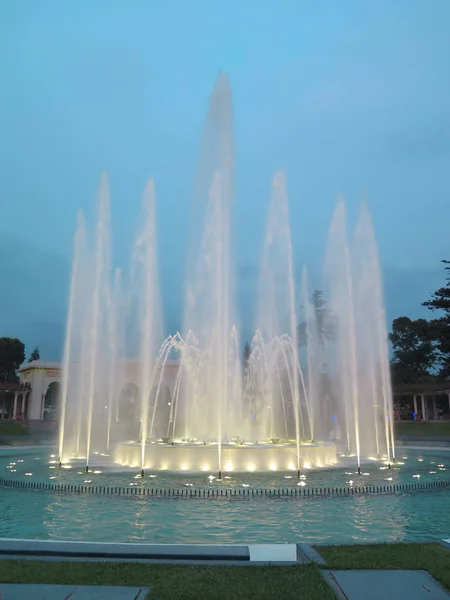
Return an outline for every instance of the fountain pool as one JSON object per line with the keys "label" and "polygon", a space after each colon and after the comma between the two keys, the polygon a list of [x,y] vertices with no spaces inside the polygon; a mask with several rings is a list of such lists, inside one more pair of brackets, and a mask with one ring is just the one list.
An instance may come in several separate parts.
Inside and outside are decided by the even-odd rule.
{"label": "fountain pool", "polygon": [[[72,460],[59,469],[54,448],[2,448],[0,452],[0,479],[3,483],[0,496],[0,537],[114,542],[221,543],[331,542],[335,543],[430,540],[446,537],[450,528],[450,515],[447,508],[450,465],[450,452],[443,449],[400,449],[398,463],[390,468],[383,461],[369,460],[363,463],[362,475],[358,475],[354,461],[341,457],[340,467],[306,470],[300,480],[288,473],[257,473],[231,474],[218,481],[213,472],[198,474],[190,473],[154,472],[142,479],[135,469],[109,465],[109,457],[94,454],[92,472],[85,474],[83,459]],[[91,492],[52,491],[39,485],[92,488]],[[137,494],[140,490],[182,491],[184,496]],[[396,486],[394,493],[355,493],[362,485],[374,490]],[[208,490],[219,494],[208,499],[193,493]],[[106,496],[99,491],[104,485],[117,492]],[[270,490],[271,496],[251,496],[258,490]],[[37,487],[7,487],[6,481]],[[348,492],[343,494],[327,494],[331,488]],[[292,490],[299,490],[304,495],[290,496]],[[443,487],[429,487],[438,482],[445,483]],[[318,492],[308,496],[308,490]]]}

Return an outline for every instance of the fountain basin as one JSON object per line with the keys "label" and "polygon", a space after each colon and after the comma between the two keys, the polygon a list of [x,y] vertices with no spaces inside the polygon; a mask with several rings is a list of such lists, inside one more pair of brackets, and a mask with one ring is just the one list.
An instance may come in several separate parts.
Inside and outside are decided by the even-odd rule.
{"label": "fountain basin", "polygon": [[[268,443],[248,444],[222,444],[222,454],[221,473],[243,472],[297,471],[297,447],[295,443],[286,442],[277,444]],[[158,442],[145,444],[145,452],[144,469],[154,471],[211,472],[219,472],[218,449],[218,444],[188,443],[166,443]],[[319,442],[300,443],[300,469],[333,465],[337,462],[336,447],[334,443],[327,441]],[[117,445],[114,454],[114,461],[120,465],[140,468],[142,464],[142,445],[138,442],[124,442]]]}

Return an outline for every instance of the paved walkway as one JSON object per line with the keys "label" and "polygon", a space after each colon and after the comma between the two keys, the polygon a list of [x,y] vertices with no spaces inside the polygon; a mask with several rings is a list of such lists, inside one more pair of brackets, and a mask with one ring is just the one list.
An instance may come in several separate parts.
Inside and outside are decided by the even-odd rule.
{"label": "paved walkway", "polygon": [[389,571],[367,570],[344,571],[334,570],[330,571],[324,570],[323,574],[334,590],[340,600],[398,600],[402,598],[409,600],[450,600],[450,595],[428,572],[421,570],[393,570]]}
{"label": "paved walkway", "polygon": [[79,586],[57,585],[19,584],[0,584],[0,600],[144,600],[150,588],[108,586]]}

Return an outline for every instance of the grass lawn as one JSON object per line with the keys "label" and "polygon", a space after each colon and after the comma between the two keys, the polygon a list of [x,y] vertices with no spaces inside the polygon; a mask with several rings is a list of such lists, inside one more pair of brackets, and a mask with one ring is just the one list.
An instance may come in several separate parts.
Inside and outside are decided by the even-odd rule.
{"label": "grass lawn", "polygon": [[6,421],[4,422],[0,422],[0,439],[2,435],[3,436],[23,436],[28,434],[28,430],[24,427],[17,423],[12,421]]}
{"label": "grass lawn", "polygon": [[450,421],[434,422],[420,422],[409,421],[405,422],[395,422],[395,434],[399,435],[424,436],[446,436],[450,437]]}
{"label": "grass lawn", "polygon": [[327,562],[326,568],[339,570],[358,569],[408,569],[415,570],[422,569],[427,571],[437,580],[450,590],[450,550],[437,543],[402,543],[395,544],[356,545],[342,546],[319,546],[315,548]]}
{"label": "grass lawn", "polygon": [[35,583],[81,585],[122,585],[150,587],[149,599],[168,600],[197,600],[201,598],[219,600],[229,600],[234,597],[243,600],[286,600],[304,598],[311,600],[334,600],[335,596],[331,589],[321,576],[319,568],[315,565],[283,566],[248,566],[243,567],[217,566],[159,565],[136,563],[107,563],[51,562],[0,560],[0,583]]}

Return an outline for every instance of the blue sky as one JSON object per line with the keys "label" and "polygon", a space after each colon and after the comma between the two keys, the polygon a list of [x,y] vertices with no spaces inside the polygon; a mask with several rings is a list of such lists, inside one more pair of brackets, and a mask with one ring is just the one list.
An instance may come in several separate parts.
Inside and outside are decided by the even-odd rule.
{"label": "blue sky", "polygon": [[0,272],[2,291],[0,302],[0,335],[19,335],[29,347],[38,344],[47,358],[58,358],[61,344],[75,216],[79,206],[92,216],[101,171],[107,169],[110,178],[115,263],[126,266],[146,179],[152,175],[156,181],[160,267],[167,330],[179,327],[188,212],[201,129],[209,94],[219,69],[227,71],[233,87],[237,149],[236,252],[242,303],[259,259],[272,173],[281,166],[287,170],[295,258],[298,269],[306,262],[318,274],[333,206],[340,191],[345,195],[352,218],[364,192],[373,212],[384,270],[388,315],[421,314],[420,303],[442,279],[439,260],[449,256],[450,188],[450,80],[449,0],[230,0],[219,2],[212,0],[77,0],[17,0],[0,4],[0,23],[2,91],[0,95]]}

